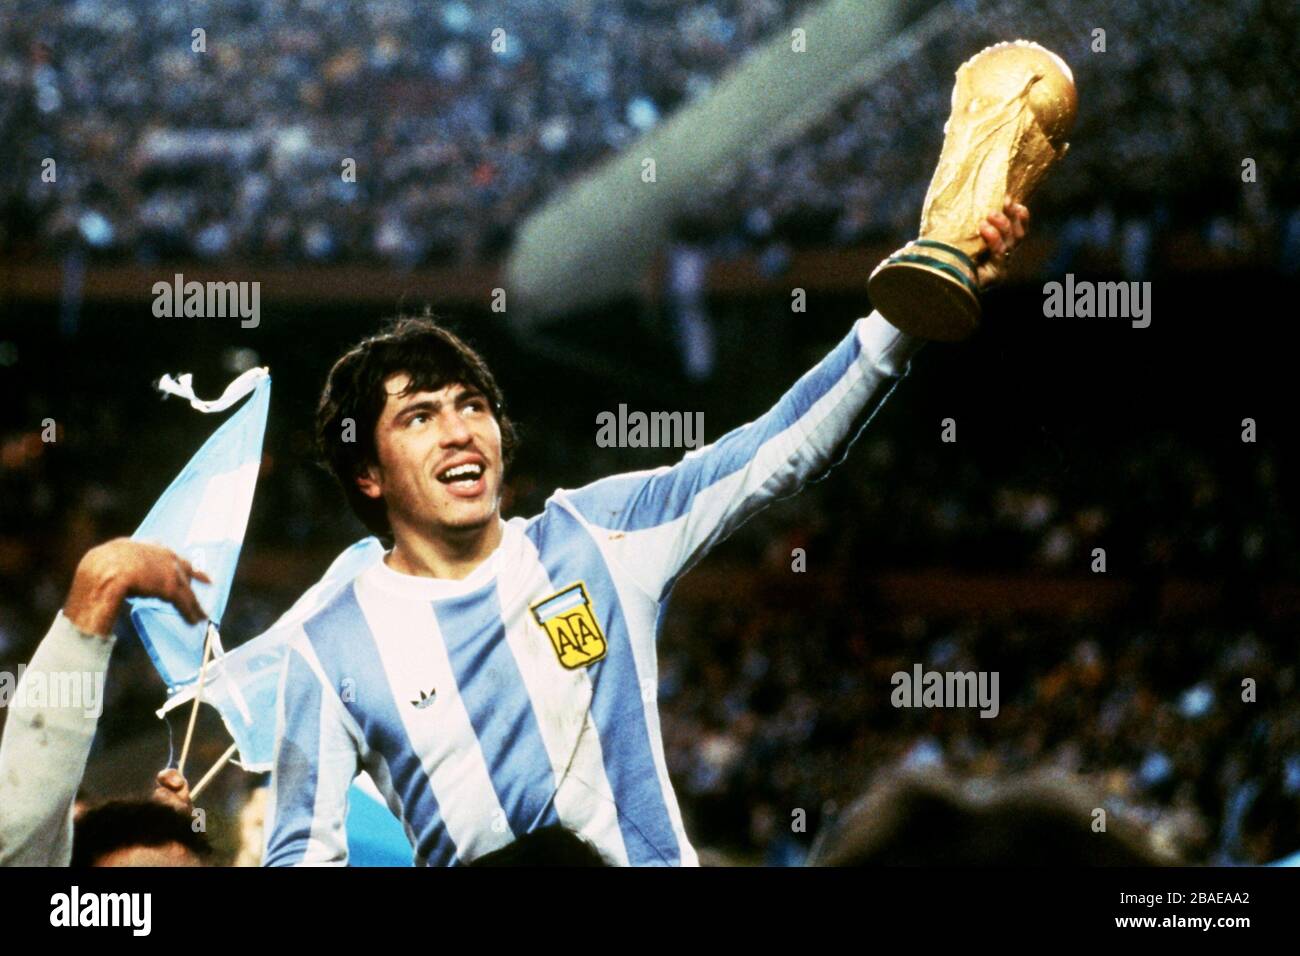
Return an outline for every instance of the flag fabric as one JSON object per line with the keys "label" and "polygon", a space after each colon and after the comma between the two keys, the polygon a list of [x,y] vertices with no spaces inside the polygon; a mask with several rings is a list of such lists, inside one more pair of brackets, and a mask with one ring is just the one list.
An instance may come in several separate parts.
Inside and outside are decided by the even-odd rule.
{"label": "flag fabric", "polygon": [[413,861],[413,851],[404,828],[398,819],[388,808],[383,797],[370,777],[363,772],[349,790],[349,806],[345,824],[349,854],[349,865],[363,867],[397,866],[410,867]]}
{"label": "flag fabric", "polygon": [[[338,556],[319,581],[308,590],[268,630],[228,652],[220,653],[209,665],[203,689],[203,701],[217,709],[238,748],[240,766],[249,771],[262,772],[271,770],[274,755],[277,694],[286,648],[304,621],[331,600],[335,594],[365,569],[381,560],[385,551],[377,538],[369,537],[355,543]],[[173,693],[159,713],[159,717],[193,699],[198,682],[190,682]]]}
{"label": "flag fabric", "polygon": [[[162,391],[188,399],[192,407],[208,414],[222,411],[252,392],[252,397],[208,439],[154,505],[132,538],[167,546],[210,577],[212,584],[192,580],[194,592],[210,621],[219,625],[226,607],[247,524],[260,463],[269,405],[271,379],[266,368],[250,369],[229,384],[220,399],[208,402],[195,397],[190,376],[164,377],[158,386]],[[130,616],[150,657],[170,690],[197,679],[208,624],[189,624],[172,605],[157,598],[129,598]]]}

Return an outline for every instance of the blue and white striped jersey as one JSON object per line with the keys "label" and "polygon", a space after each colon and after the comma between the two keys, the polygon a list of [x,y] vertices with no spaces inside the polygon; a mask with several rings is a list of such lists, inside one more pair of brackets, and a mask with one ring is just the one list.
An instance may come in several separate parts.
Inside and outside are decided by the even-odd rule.
{"label": "blue and white striped jersey", "polygon": [[586,837],[614,864],[697,865],[666,768],[657,702],[656,636],[660,614],[673,583],[716,543],[773,500],[793,493],[836,463],[906,369],[907,355],[917,346],[873,312],[767,413],[668,467],[611,477],[576,490],[557,490],[537,517],[503,522],[503,539],[494,554],[462,581],[411,576],[374,563],[304,622],[290,649],[282,677],[265,865],[346,863],[345,819],[348,787],[362,770],[369,773],[406,830],[419,866],[467,863],[538,827],[560,823]]}

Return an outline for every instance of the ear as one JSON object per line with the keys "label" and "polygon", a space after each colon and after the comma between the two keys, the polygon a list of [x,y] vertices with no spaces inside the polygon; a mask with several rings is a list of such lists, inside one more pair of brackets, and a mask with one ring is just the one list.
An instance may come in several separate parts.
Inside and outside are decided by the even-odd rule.
{"label": "ear", "polygon": [[382,486],[378,468],[372,464],[366,466],[355,478],[356,485],[365,496],[374,499],[382,498]]}

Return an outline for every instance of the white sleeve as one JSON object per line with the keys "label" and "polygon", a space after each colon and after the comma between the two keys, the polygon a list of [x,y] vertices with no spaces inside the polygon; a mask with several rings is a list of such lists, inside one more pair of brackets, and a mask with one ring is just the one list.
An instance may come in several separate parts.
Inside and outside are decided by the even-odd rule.
{"label": "white sleeve", "polygon": [[[104,680],[115,639],[83,633],[60,612],[16,685],[6,690],[12,694],[0,749],[0,866],[67,866],[71,861],[74,801],[83,777],[102,708]],[[62,691],[77,689],[80,700],[61,699]],[[75,678],[76,689],[66,682],[69,675]]]}
{"label": "white sleeve", "polygon": [[360,770],[357,744],[347,726],[342,703],[320,673],[308,644],[291,645],[287,653],[278,697],[277,736],[267,812],[264,866],[347,865],[348,854],[345,824],[348,806],[348,790]]}

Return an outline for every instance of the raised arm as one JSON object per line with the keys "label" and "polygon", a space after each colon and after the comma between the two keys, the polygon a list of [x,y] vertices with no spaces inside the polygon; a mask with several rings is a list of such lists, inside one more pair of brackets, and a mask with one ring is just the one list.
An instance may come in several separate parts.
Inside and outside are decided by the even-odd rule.
{"label": "raised arm", "polygon": [[[648,593],[661,600],[675,581],[712,547],[772,501],[798,492],[807,482],[818,479],[843,458],[850,445],[908,370],[909,362],[922,343],[891,326],[877,311],[862,319],[828,355],[794,384],[772,409],[754,421],[730,432],[708,447],[691,452],[674,466],[614,476],[573,491],[558,492],[557,502],[575,513]],[[1029,212],[1008,200],[1007,214],[993,214],[980,228],[988,250],[976,276],[982,289],[1002,279],[1008,254],[1023,236]]]}
{"label": "raised arm", "polygon": [[821,362],[798,380],[767,414],[730,432],[709,446],[689,453],[674,466],[610,477],[574,491],[560,492],[558,498],[588,524],[649,594],[661,599],[675,579],[712,547],[772,501],[795,493],[837,463],[907,369],[909,357],[921,346],[874,313],[856,323],[852,330]]}

